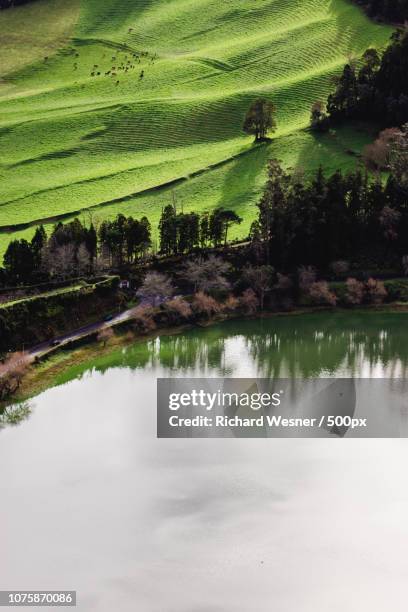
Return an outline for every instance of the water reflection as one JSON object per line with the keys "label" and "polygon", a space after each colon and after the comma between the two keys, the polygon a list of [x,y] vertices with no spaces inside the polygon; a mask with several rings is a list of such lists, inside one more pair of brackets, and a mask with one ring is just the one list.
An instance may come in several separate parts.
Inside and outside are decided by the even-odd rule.
{"label": "water reflection", "polygon": [[103,371],[111,367],[121,367],[159,369],[170,374],[185,375],[283,378],[288,377],[306,378],[332,376],[405,378],[408,371],[408,319],[406,314],[348,313],[324,314],[320,313],[258,320],[232,321],[204,329],[193,329],[178,335],[165,336],[137,344],[85,365],[80,371],[73,369],[64,375],[61,383],[92,368]]}

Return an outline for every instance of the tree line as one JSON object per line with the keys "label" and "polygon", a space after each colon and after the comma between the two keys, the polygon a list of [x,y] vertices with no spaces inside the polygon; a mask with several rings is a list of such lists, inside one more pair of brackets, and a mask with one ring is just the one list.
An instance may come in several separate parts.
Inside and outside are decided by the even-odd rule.
{"label": "tree line", "polygon": [[[42,224],[37,228],[30,242],[25,239],[11,241],[3,257],[3,268],[0,268],[0,285],[9,286],[24,284],[32,284],[37,281],[50,280],[64,280],[71,277],[93,275],[102,271],[135,263],[144,259],[152,250],[151,225],[146,216],[139,220],[119,214],[112,220],[105,220],[96,227],[92,221],[88,227],[77,218],[67,224],[57,223],[48,237]],[[167,256],[189,253],[195,249],[227,244],[229,227],[234,224],[239,224],[242,220],[234,211],[218,208],[210,213],[206,212],[201,214],[178,212],[175,204],[164,207],[159,224],[160,254]]]}
{"label": "tree line", "polygon": [[408,0],[360,0],[357,2],[365,7],[368,13],[371,17],[384,20],[393,23],[404,23],[408,18]]}
{"label": "tree line", "polygon": [[278,161],[270,160],[268,167],[268,179],[263,196],[258,204],[259,212],[258,218],[251,226],[251,237],[254,248],[258,248],[260,257],[280,270],[290,270],[301,264],[311,264],[326,270],[330,263],[339,260],[346,260],[365,265],[378,265],[382,266],[399,264],[408,250],[408,174],[402,174],[399,178],[393,173],[383,185],[379,178],[374,180],[365,172],[359,170],[346,174],[338,171],[326,178],[321,167],[310,180],[305,180],[296,173],[289,173],[282,168]]}
{"label": "tree line", "polygon": [[312,128],[323,130],[345,120],[364,120],[373,121],[384,127],[400,126],[408,121],[408,32],[399,30],[392,35],[391,42],[381,57],[375,49],[367,49],[360,62],[350,62],[345,65],[342,75],[338,80],[335,91],[329,95],[326,106],[321,102],[316,102],[312,108]]}

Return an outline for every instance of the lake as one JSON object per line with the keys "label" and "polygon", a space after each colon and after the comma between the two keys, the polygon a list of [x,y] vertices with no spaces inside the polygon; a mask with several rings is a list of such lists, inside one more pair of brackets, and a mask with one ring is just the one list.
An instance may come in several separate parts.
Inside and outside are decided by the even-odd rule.
{"label": "lake", "polygon": [[156,436],[156,378],[169,376],[292,377],[385,377],[401,381],[408,373],[408,315],[359,312],[300,315],[248,321],[234,321],[138,343],[69,370],[50,389],[30,401],[31,415],[19,425],[5,427],[0,433],[0,590],[76,590],[80,612],[263,612],[345,612],[405,612],[408,544],[408,445],[405,439],[222,439],[158,440]]}

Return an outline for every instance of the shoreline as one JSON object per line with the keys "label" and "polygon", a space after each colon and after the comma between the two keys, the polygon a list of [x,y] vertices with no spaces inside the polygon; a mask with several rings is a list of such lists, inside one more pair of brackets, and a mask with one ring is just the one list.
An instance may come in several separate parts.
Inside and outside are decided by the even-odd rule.
{"label": "shoreline", "polygon": [[69,344],[50,353],[31,366],[24,378],[18,391],[8,400],[0,404],[0,411],[11,405],[28,401],[48,389],[63,383],[55,383],[56,378],[73,366],[79,366],[95,358],[108,355],[116,350],[125,349],[133,345],[150,341],[160,337],[178,335],[193,329],[208,328],[231,321],[243,320],[243,321],[269,319],[285,317],[325,314],[330,313],[334,315],[341,314],[345,315],[353,313],[403,314],[408,313],[408,303],[395,302],[390,304],[368,305],[351,308],[333,308],[327,307],[299,308],[289,311],[271,311],[261,312],[254,315],[222,315],[200,323],[187,323],[173,326],[160,327],[146,334],[136,334],[129,330],[121,330],[104,346],[91,337],[81,346],[74,346],[70,348]]}

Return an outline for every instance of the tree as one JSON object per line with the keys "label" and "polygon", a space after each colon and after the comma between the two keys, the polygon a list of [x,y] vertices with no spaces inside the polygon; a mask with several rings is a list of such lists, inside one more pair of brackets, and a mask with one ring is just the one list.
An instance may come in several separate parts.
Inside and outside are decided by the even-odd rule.
{"label": "tree", "polygon": [[325,281],[320,281],[312,284],[309,289],[309,295],[313,303],[326,305],[336,306],[337,298],[334,292],[330,291],[328,283]]}
{"label": "tree", "polygon": [[328,119],[325,110],[325,105],[321,100],[317,100],[319,101],[314,102],[311,108],[311,114],[310,123],[313,130],[321,131],[325,131],[329,127],[328,123]]}
{"label": "tree", "polygon": [[102,342],[103,343],[103,347],[105,347],[108,342],[113,338],[114,334],[112,327],[103,327],[98,334],[97,338],[98,342]]}
{"label": "tree", "polygon": [[143,299],[151,302],[153,306],[155,306],[162,301],[174,294],[174,289],[170,278],[163,274],[156,272],[148,272],[146,275],[142,285],[136,294]]}
{"label": "tree", "polygon": [[78,248],[76,260],[77,260],[77,272],[79,276],[85,275],[86,276],[90,274],[92,266],[90,254],[86,245],[86,243],[82,243]]}
{"label": "tree", "polygon": [[255,136],[255,143],[264,140],[269,132],[275,132],[277,127],[274,115],[276,112],[276,108],[272,102],[262,98],[253,102],[248,110],[244,120],[243,129],[245,133]]}
{"label": "tree", "polygon": [[3,260],[5,270],[12,281],[18,283],[29,282],[35,267],[35,258],[30,244],[24,239],[19,240],[13,240],[9,245],[5,253]]}
{"label": "tree", "polygon": [[369,171],[379,172],[383,170],[389,170],[393,147],[401,133],[399,129],[395,128],[389,128],[382,131],[374,142],[366,146],[363,150],[362,154],[365,165]]}
{"label": "tree", "polygon": [[380,304],[384,302],[387,296],[387,291],[382,281],[371,278],[366,282],[366,291],[369,302],[376,304]]}
{"label": "tree", "polygon": [[180,272],[180,278],[188,282],[193,288],[194,292],[200,291],[207,293],[214,291],[224,291],[229,289],[230,285],[225,275],[230,271],[230,265],[222,259],[211,254],[207,259],[202,257],[186,261]]}
{"label": "tree", "polygon": [[178,319],[182,319],[186,320],[192,315],[192,310],[190,304],[180,296],[177,296],[169,300],[165,303],[165,309],[168,313],[170,317],[173,321],[177,321]]}
{"label": "tree", "polygon": [[187,214],[181,213],[176,216],[177,238],[177,242],[176,253],[182,253],[191,252],[193,248],[199,245],[200,239],[200,222],[199,215],[193,212]]}
{"label": "tree", "polygon": [[254,314],[257,310],[259,305],[259,301],[253,289],[247,288],[243,293],[240,299],[240,302],[244,310],[249,314]]}
{"label": "tree", "polygon": [[389,165],[392,173],[395,177],[399,185],[403,188],[405,192],[408,192],[408,123],[406,123],[398,134],[396,134],[391,144],[390,162]]}
{"label": "tree", "polygon": [[0,401],[4,400],[8,398],[17,391],[26,372],[32,361],[32,357],[27,353],[21,351],[19,352],[14,352],[7,356],[3,363],[0,363]]}
{"label": "tree", "polygon": [[160,242],[160,252],[166,255],[170,255],[176,252],[177,246],[177,214],[174,206],[168,204],[163,210],[159,224]]}
{"label": "tree", "polygon": [[265,297],[266,293],[271,290],[273,284],[274,274],[274,270],[271,266],[263,265],[264,266],[255,267],[249,266],[244,270],[243,275],[244,280],[255,292],[259,299],[261,311],[263,310]]}
{"label": "tree", "polygon": [[221,311],[221,305],[212,297],[208,295],[201,291],[200,291],[194,295],[192,306],[194,312],[199,315],[203,315],[208,318],[217,314]]}
{"label": "tree", "polygon": [[43,225],[41,225],[36,228],[34,235],[31,240],[31,249],[33,254],[34,262],[36,269],[39,269],[41,264],[41,253],[43,248],[47,241],[47,236]]}
{"label": "tree", "polygon": [[97,232],[92,222],[87,231],[85,237],[85,245],[89,254],[90,258],[91,270],[92,271],[95,259],[97,255]]}
{"label": "tree", "polygon": [[363,302],[364,296],[364,284],[361,282],[354,278],[348,278],[346,282],[346,301],[351,305],[359,305]]}

